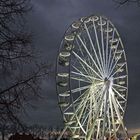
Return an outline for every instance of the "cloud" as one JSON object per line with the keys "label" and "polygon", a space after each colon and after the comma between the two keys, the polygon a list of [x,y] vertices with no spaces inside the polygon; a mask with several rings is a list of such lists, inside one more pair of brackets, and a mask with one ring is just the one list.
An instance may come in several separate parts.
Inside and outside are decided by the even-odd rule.
{"label": "cloud", "polygon": [[[34,11],[30,16],[30,25],[35,35],[35,44],[36,48],[42,52],[42,56],[45,60],[55,64],[56,57],[59,47],[60,42],[65,31],[70,24],[75,20],[81,17],[92,15],[90,14],[104,15],[110,19],[114,24],[119,31],[124,44],[127,55],[128,60],[129,76],[129,91],[128,106],[126,114],[126,122],[130,129],[133,124],[138,124],[140,128],[140,110],[136,108],[140,107],[139,101],[140,97],[139,91],[140,91],[139,85],[140,81],[140,63],[139,65],[140,57],[139,53],[140,51],[140,45],[139,47],[140,41],[139,37],[140,35],[140,27],[139,29],[140,21],[140,8],[133,5],[126,6],[117,8],[116,4],[112,2],[112,0],[105,1],[97,0],[52,0],[42,0],[40,1],[36,0],[32,1],[34,7]],[[57,100],[55,88],[55,80],[54,75],[48,80],[44,82],[43,86],[43,93],[47,98],[47,104],[41,104],[42,108],[40,112],[32,112],[33,115],[38,117],[41,121],[47,124],[50,123],[57,124],[61,117],[60,112],[58,116],[54,115],[61,111],[57,108]],[[42,119],[41,115],[45,116],[46,118]]]}

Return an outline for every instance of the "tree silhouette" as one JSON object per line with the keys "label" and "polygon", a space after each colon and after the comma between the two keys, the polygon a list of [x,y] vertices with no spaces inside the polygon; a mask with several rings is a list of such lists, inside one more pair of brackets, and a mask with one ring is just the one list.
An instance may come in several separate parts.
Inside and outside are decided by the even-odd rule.
{"label": "tree silhouette", "polygon": [[112,0],[121,6],[122,5],[123,5],[131,3],[137,3],[135,4],[140,5],[140,0]]}
{"label": "tree silhouette", "polygon": [[43,64],[38,64],[38,60],[36,60],[36,55],[32,43],[32,36],[26,25],[26,18],[27,14],[31,9],[31,5],[29,0],[0,0],[0,125],[0,129],[4,140],[4,129],[6,129],[5,125],[6,126],[10,125],[11,123],[16,124],[24,130],[24,127],[19,118],[18,115],[22,108],[24,111],[24,105],[28,103],[35,96],[40,97],[39,93],[40,85],[41,78],[48,74],[48,67]]}

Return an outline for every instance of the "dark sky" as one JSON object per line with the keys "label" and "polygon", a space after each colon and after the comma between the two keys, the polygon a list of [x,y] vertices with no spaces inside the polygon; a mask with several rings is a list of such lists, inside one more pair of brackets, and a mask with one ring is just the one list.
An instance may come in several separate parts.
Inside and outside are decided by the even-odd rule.
{"label": "dark sky", "polygon": [[[33,11],[29,17],[29,21],[30,27],[34,34],[34,43],[37,49],[41,52],[41,56],[43,60],[54,65],[55,65],[55,61],[60,42],[65,31],[70,24],[75,20],[79,18],[84,16],[88,16],[92,14],[103,15],[107,17],[107,18],[111,20],[118,30],[124,43],[125,48],[127,56],[129,73],[129,89],[128,104],[125,117],[125,121],[126,125],[130,131],[136,130],[140,132],[140,70],[140,8],[135,4],[124,5],[124,6],[118,8],[118,5],[110,0],[50,0],[32,0],[33,7]],[[29,110],[29,116],[24,120],[34,123],[42,124],[48,126],[62,126],[62,117],[59,109],[57,103],[57,98],[55,88],[55,79],[54,74],[48,76],[47,80],[42,82],[44,100],[36,103],[38,107],[36,110]]]}

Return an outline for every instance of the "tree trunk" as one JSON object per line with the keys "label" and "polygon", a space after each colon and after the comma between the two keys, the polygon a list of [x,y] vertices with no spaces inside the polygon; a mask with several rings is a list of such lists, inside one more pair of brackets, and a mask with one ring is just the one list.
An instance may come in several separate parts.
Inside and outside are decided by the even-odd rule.
{"label": "tree trunk", "polygon": [[5,137],[4,130],[2,130],[1,133],[2,140],[5,140]]}

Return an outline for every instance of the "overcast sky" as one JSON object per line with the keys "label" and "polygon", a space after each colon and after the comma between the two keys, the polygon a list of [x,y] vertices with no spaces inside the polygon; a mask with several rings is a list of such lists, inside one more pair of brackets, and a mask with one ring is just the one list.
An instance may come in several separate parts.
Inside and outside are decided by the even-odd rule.
{"label": "overcast sky", "polygon": [[[118,30],[124,43],[125,48],[127,56],[129,73],[129,90],[128,103],[125,118],[125,123],[129,130],[138,130],[140,127],[140,44],[140,8],[135,4],[126,5],[119,8],[115,3],[110,0],[49,0],[32,0],[33,7],[33,11],[29,17],[29,24],[31,29],[34,34],[34,43],[37,49],[41,52],[41,56],[43,60],[52,64],[55,65],[55,61],[60,42],[65,31],[70,24],[75,20],[79,19],[80,17],[92,15],[92,14],[99,15],[103,15],[107,17],[107,18],[111,20]],[[43,124],[47,126],[62,126],[62,117],[59,109],[57,103],[57,98],[55,88],[55,79],[53,74],[48,77],[48,79],[42,83],[44,100],[38,103],[34,103],[38,106],[37,110],[29,110],[29,114],[27,119],[26,117],[26,121],[33,123]]]}

